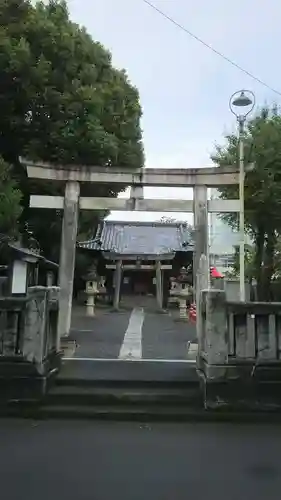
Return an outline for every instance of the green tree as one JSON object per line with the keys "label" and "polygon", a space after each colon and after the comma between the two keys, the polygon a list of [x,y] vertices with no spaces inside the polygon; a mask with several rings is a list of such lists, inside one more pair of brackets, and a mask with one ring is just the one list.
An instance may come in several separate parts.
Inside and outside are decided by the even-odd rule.
{"label": "green tree", "polygon": [[20,205],[22,195],[15,181],[11,179],[11,168],[0,156],[0,232],[12,236],[16,236],[18,232],[18,220],[20,216],[22,210],[21,203]]}
{"label": "green tree", "polygon": [[[0,67],[1,71],[0,88],[0,103],[1,107],[0,122],[0,152],[5,160],[14,166],[14,174],[18,177],[23,194],[23,209],[22,223],[27,223],[49,258],[58,258],[59,237],[61,224],[61,213],[27,209],[30,193],[60,194],[60,188],[28,181],[24,171],[18,163],[18,156],[26,156],[56,163],[92,165],[114,165],[142,167],[144,160],[140,123],[141,113],[138,91],[129,81],[125,71],[116,69],[112,66],[110,53],[99,42],[94,42],[86,30],[70,20],[65,1],[51,0],[47,5],[38,1],[34,7],[28,0],[0,0]],[[91,185],[87,195],[116,196],[122,187]],[[97,219],[105,214],[87,215],[80,217],[81,231],[85,233],[94,232]]]}
{"label": "green tree", "polygon": [[[252,168],[245,172],[245,216],[246,230],[253,240],[255,245],[255,253],[253,269],[253,277],[257,279],[258,294],[259,300],[270,300],[270,282],[274,272],[274,259],[276,244],[281,231],[281,116],[275,106],[273,109],[266,108],[261,110],[253,119],[248,122],[245,133],[245,163],[252,163]],[[212,158],[217,165],[238,164],[238,140],[236,135],[227,135],[225,145],[217,145],[215,153]],[[224,199],[238,198],[238,186],[228,186],[220,189],[220,196]],[[238,227],[238,214],[222,216],[233,227]]]}

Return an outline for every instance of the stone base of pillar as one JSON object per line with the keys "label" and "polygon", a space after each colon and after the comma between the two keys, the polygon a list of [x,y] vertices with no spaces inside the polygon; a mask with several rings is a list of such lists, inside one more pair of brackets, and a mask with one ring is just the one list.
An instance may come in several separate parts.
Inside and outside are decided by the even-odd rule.
{"label": "stone base of pillar", "polygon": [[49,387],[53,382],[55,377],[60,370],[62,365],[62,352],[51,352],[38,368],[35,363],[24,360],[18,360],[15,364],[15,360],[8,357],[3,356],[2,363],[0,363],[0,405],[4,411],[4,405],[11,403],[15,406],[10,406],[10,411],[17,407],[20,403],[41,402],[46,395]]}
{"label": "stone base of pillar", "polygon": [[86,307],[86,315],[89,317],[94,317],[95,315],[95,299],[94,295],[90,295],[87,300]]}
{"label": "stone base of pillar", "polygon": [[179,318],[183,320],[187,320],[188,318],[187,312],[186,299],[181,300],[180,298],[179,303]]}
{"label": "stone base of pillar", "polygon": [[[264,366],[254,378],[252,375],[252,369],[244,367],[243,375],[235,379],[227,378],[227,373],[225,376],[218,379],[207,377],[205,373],[199,369],[197,370],[200,380],[200,386],[205,409],[209,410],[242,412],[267,411],[265,412],[281,411],[281,380],[280,376],[281,372],[280,368],[277,373],[268,380],[268,369],[270,372],[270,367],[266,368]],[[216,367],[211,367],[213,375]],[[220,366],[218,368],[220,372],[224,369]],[[233,366],[230,371],[233,373]],[[236,367],[238,371],[240,367]]]}

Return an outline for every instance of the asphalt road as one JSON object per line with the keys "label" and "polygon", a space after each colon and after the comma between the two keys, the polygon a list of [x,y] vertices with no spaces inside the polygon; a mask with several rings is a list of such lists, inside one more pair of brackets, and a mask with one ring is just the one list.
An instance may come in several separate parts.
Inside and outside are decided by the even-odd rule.
{"label": "asphalt road", "polygon": [[70,421],[49,421],[43,422],[0,420],[0,457],[1,497],[11,500],[25,499],[32,500],[114,500],[198,500],[278,500],[281,494],[281,426],[228,425],[216,424],[170,424],[106,423]]}

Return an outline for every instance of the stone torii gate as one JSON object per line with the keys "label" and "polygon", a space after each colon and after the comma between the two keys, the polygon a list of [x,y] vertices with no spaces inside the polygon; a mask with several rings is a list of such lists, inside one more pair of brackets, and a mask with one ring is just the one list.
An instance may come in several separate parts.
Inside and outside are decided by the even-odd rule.
{"label": "stone torii gate", "polygon": [[[57,165],[20,158],[20,163],[26,167],[28,177],[35,179],[64,185],[64,196],[30,195],[30,208],[59,209],[63,210],[63,215],[59,278],[60,291],[58,332],[60,337],[67,336],[70,330],[74,272],[77,231],[79,210],[109,210],[132,211],[185,212],[194,213],[195,239],[194,266],[194,284],[199,268],[201,254],[208,256],[208,213],[226,213],[239,211],[239,200],[208,200],[207,191],[208,187],[218,187],[228,185],[238,184],[239,180],[238,172],[236,166],[193,169],[132,169],[125,167]],[[123,187],[132,186],[130,199],[92,197],[84,197],[79,187],[89,183],[115,185]],[[162,187],[193,187],[194,196],[192,200],[143,199],[143,186]]]}

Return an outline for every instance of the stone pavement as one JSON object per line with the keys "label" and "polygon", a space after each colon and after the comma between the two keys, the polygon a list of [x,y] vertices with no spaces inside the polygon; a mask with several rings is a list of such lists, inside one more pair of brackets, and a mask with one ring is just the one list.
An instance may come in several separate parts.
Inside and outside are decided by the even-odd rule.
{"label": "stone pavement", "polygon": [[106,310],[98,310],[96,317],[92,318],[85,317],[85,308],[75,309],[73,313],[70,339],[77,341],[77,346],[74,356],[78,358],[130,359],[135,360],[142,359],[183,360],[188,359],[189,342],[196,342],[196,334],[194,324],[175,321],[170,313],[159,313],[140,307],[136,307],[132,310],[113,312]]}

